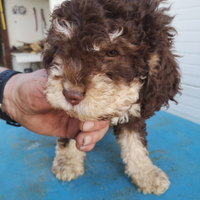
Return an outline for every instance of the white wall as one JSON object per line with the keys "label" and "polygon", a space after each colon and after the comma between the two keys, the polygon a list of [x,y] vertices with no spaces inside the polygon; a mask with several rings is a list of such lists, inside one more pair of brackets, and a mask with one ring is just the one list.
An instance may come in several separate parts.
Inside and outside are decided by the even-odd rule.
{"label": "white wall", "polygon": [[172,103],[170,109],[166,111],[173,114],[200,124],[200,0],[169,0],[170,3],[173,3],[172,8],[170,12],[171,15],[176,15],[175,20],[174,18],[173,26],[177,29],[178,33],[176,37],[175,43],[176,51],[178,55],[183,57],[178,59],[182,73],[182,96],[176,98],[180,104],[176,105]]}

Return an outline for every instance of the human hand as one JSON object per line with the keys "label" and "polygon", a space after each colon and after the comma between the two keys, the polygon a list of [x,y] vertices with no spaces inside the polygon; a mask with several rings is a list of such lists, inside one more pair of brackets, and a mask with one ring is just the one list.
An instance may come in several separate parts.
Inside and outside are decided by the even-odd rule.
{"label": "human hand", "polygon": [[38,134],[58,137],[71,138],[75,138],[77,148],[83,151],[90,151],[94,147],[96,142],[98,141],[104,136],[108,129],[109,125],[109,121],[82,122],[81,123],[78,119],[72,118],[63,111],[53,109],[47,101],[45,95],[42,93],[45,89],[48,76],[45,70],[39,70],[32,73],[26,74],[17,74],[10,78],[7,83],[4,90],[3,103],[3,109],[10,117],[21,125],[30,130]]}

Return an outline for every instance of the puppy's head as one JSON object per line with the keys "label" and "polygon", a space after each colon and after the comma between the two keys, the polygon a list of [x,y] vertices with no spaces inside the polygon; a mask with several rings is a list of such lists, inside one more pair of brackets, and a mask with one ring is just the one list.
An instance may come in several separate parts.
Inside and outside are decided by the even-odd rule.
{"label": "puppy's head", "polygon": [[100,120],[127,115],[133,115],[139,117],[147,118],[154,114],[154,111],[159,110],[162,105],[168,106],[168,100],[175,100],[173,98],[179,89],[179,76],[178,67],[171,50],[173,43],[173,36],[174,29],[169,25],[173,19],[165,14],[165,9],[158,9],[160,0],[151,1],[147,0],[73,0],[65,2],[52,13],[52,21],[43,55],[43,63],[49,74],[46,92],[47,99],[53,107],[65,110],[68,114],[81,120]]}

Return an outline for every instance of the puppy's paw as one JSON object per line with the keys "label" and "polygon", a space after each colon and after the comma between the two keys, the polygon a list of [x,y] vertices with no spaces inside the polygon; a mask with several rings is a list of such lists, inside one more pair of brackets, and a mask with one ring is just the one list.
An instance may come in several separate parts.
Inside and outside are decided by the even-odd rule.
{"label": "puppy's paw", "polygon": [[145,194],[150,193],[157,195],[160,195],[164,193],[169,187],[170,184],[168,176],[160,169],[155,166],[153,166],[152,170],[151,170],[147,173],[145,173],[141,176],[143,177],[137,177],[137,181],[134,176],[133,178],[132,176],[132,180],[134,184],[135,183],[138,187],[137,191],[142,192]]}
{"label": "puppy's paw", "polygon": [[64,158],[62,159],[58,159],[56,156],[53,162],[52,168],[51,168],[54,175],[59,179],[63,181],[72,181],[70,180],[75,179],[79,176],[83,175],[85,170],[84,167],[84,162],[80,162],[76,163],[73,162],[73,157],[72,159],[68,158],[69,159]]}

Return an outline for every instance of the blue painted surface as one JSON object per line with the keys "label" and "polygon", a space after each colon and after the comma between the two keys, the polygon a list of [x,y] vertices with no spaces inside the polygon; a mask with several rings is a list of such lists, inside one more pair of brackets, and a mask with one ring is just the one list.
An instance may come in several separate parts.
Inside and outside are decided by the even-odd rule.
{"label": "blue painted surface", "polygon": [[160,196],[155,196],[150,194],[146,195],[137,192],[135,187],[124,173],[124,167],[120,158],[120,150],[110,129],[106,135],[87,156],[85,163],[86,170],[85,174],[77,179],[70,182],[63,182],[56,179],[51,172],[51,166],[55,150],[56,138],[47,137],[38,135],[31,132],[22,127],[18,128],[6,125],[4,121],[0,120],[0,200],[53,200],[57,199],[62,200],[118,200],[155,200],[159,199],[164,200],[200,200],[200,125],[182,119],[164,112],[159,112],[156,116],[147,121],[148,139],[148,147],[152,161],[153,159],[154,164],[163,169],[169,176],[171,183],[169,190],[164,194]]}

